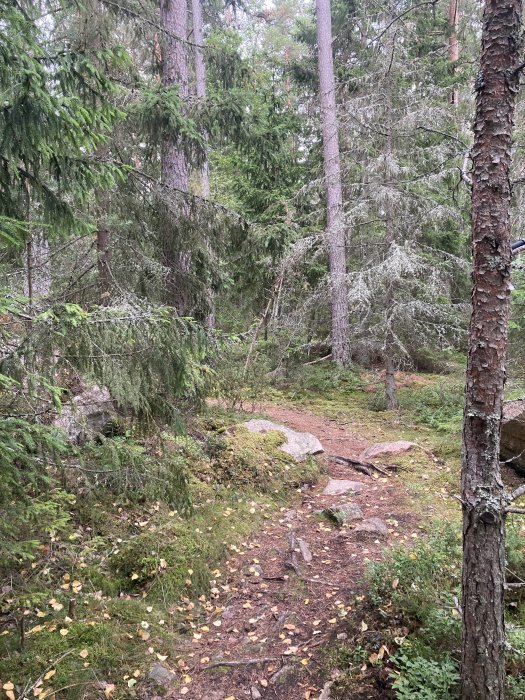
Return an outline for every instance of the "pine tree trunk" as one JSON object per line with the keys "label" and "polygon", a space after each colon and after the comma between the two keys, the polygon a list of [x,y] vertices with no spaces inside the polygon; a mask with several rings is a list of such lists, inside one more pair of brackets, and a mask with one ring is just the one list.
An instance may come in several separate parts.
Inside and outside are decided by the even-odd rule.
{"label": "pine tree trunk", "polygon": [[[178,86],[180,99],[187,102],[189,95],[189,86],[187,56],[187,25],[188,21],[187,0],[160,0],[161,27],[165,30],[162,60],[162,84],[166,87]],[[181,203],[179,209],[182,218],[189,216],[189,208],[186,196],[189,190],[189,167],[183,146],[177,136],[165,138],[161,154],[162,181],[170,193],[170,200],[177,199]],[[174,251],[173,246],[167,243],[164,248],[164,260],[168,268],[167,289],[168,300],[182,316],[189,312],[188,286],[191,263],[191,254],[187,251]]]}
{"label": "pine tree trunk", "polygon": [[[206,97],[206,72],[203,49],[204,39],[203,18],[201,0],[192,0],[192,14],[193,34],[195,46],[195,69],[196,91],[197,98],[201,100]],[[209,198],[210,193],[208,160],[205,156],[201,174],[201,189],[203,197]]]}
{"label": "pine tree trunk", "polygon": [[[390,73],[387,74],[385,87],[386,125],[387,134],[385,148],[385,171],[384,176],[386,188],[389,192],[385,206],[385,247],[387,256],[395,240],[394,215],[390,190],[393,186],[392,178],[391,163],[393,156],[392,94],[392,82]],[[386,409],[391,410],[398,408],[395,380],[395,365],[394,361],[395,347],[394,335],[392,330],[394,301],[394,283],[391,279],[386,292],[385,305],[386,326],[385,341],[385,389]],[[393,61],[395,46],[393,41],[391,48],[392,54],[391,64]]]}
{"label": "pine tree trunk", "polygon": [[327,227],[331,284],[332,328],[332,355],[335,362],[341,365],[348,365],[350,361],[349,326],[346,254],[346,236],[343,209],[340,159],[334,71],[332,49],[331,10],[330,0],[316,0],[317,18],[317,40],[318,46],[320,94],[324,166],[327,203]]}
{"label": "pine tree trunk", "polygon": [[[455,65],[459,59],[459,45],[457,36],[459,25],[459,0],[449,0],[448,13],[448,25],[449,29],[448,48],[448,59],[451,64],[451,69],[454,73]],[[454,87],[449,96],[449,103],[456,106],[459,102],[459,92],[456,86]]]}
{"label": "pine tree trunk", "polygon": [[26,277],[24,285],[24,293],[28,297],[30,306],[36,306],[38,308],[43,299],[49,296],[51,285],[51,272],[50,249],[49,242],[42,233],[37,233],[32,235],[27,244],[26,251]]}
{"label": "pine tree trunk", "polygon": [[109,228],[105,219],[109,209],[108,197],[104,192],[100,191],[98,195],[100,209],[96,234],[98,279],[100,305],[109,306],[111,299],[112,283],[110,263],[111,259],[111,249]]}
{"label": "pine tree trunk", "polygon": [[[204,26],[201,0],[192,0],[192,20],[194,41],[196,45],[195,50],[195,68],[196,90],[197,98],[201,100],[206,98],[206,70],[203,47],[204,43]],[[205,317],[204,321],[205,327],[211,330],[215,328],[215,303],[214,292],[209,282],[206,289],[206,300],[208,307],[208,311]],[[207,155],[206,155],[202,166],[201,175],[201,194],[206,199],[210,198],[209,165]],[[212,256],[212,247],[211,242],[208,237],[205,242],[210,260]],[[207,142],[207,133],[205,137]]]}
{"label": "pine tree trunk", "polygon": [[485,0],[480,73],[477,84],[476,113],[474,132],[472,187],[473,288],[466,384],[466,402],[464,418],[462,478],[463,525],[462,666],[462,700],[501,700],[504,695],[504,611],[503,600],[505,576],[505,501],[499,462],[500,432],[505,374],[511,257],[510,246],[510,217],[511,189],[509,179],[514,108],[519,83],[521,0]]}

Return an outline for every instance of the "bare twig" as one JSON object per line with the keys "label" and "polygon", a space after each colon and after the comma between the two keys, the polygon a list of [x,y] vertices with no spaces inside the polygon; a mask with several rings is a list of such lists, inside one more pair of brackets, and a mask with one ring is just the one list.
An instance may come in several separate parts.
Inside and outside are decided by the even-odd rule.
{"label": "bare twig", "polygon": [[357,471],[364,473],[371,477],[371,471],[376,471],[386,476],[390,476],[390,472],[397,469],[397,465],[385,465],[386,469],[370,462],[363,462],[360,460],[335,455],[331,455],[330,458],[333,459],[336,463],[343,464],[353,467]]}
{"label": "bare twig", "polygon": [[204,671],[219,667],[236,667],[246,665],[254,665],[264,663],[275,662],[279,660],[277,657],[264,657],[260,658],[252,658],[240,660],[225,660],[214,662],[202,667]]}
{"label": "bare twig", "polygon": [[509,497],[509,503],[513,502],[525,494],[525,485],[522,485],[511,493]]}

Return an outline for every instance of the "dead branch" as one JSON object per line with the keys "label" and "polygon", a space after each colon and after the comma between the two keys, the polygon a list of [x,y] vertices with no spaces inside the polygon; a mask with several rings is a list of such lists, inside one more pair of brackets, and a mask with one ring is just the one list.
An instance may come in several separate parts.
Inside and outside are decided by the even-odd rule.
{"label": "dead branch", "polygon": [[382,467],[370,462],[363,462],[356,459],[334,455],[330,455],[330,459],[333,459],[336,463],[343,464],[353,467],[356,471],[372,476],[372,471],[376,471],[386,476],[390,476],[390,472],[398,470],[396,465],[386,465]]}
{"label": "dead branch", "polygon": [[204,671],[219,667],[234,667],[246,665],[254,665],[258,664],[263,663],[275,662],[279,660],[277,657],[264,657],[260,658],[254,658],[239,660],[225,660],[214,662],[202,667]]}
{"label": "dead branch", "polygon": [[332,353],[330,353],[322,357],[309,362],[303,363],[303,366],[308,366],[316,364],[327,360],[331,358],[332,357]]}
{"label": "dead branch", "polygon": [[[522,485],[512,492],[509,497],[509,503],[513,502],[525,494],[525,485]],[[508,513],[508,508],[507,511]]]}

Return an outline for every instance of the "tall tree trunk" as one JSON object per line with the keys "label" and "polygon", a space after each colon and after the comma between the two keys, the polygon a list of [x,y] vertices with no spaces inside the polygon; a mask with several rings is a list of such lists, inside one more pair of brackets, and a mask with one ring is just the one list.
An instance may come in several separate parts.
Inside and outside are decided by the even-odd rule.
{"label": "tall tree trunk", "polygon": [[[192,0],[192,14],[193,34],[195,45],[195,66],[196,94],[198,99],[205,99],[206,95],[206,71],[203,48],[204,42],[203,16],[202,9],[201,0]],[[201,178],[201,188],[202,196],[206,198],[210,197],[209,172],[209,168],[207,156],[206,156],[202,167]]]}
{"label": "tall tree trunk", "polygon": [[[384,170],[385,186],[388,192],[385,208],[385,244],[386,254],[390,254],[390,249],[395,240],[394,215],[390,191],[393,186],[391,163],[393,156],[392,93],[392,81],[389,68],[386,78],[385,95],[386,121],[385,165]],[[394,360],[395,348],[394,334],[392,329],[394,301],[394,281],[390,280],[386,291],[385,306],[386,323],[385,342],[385,390],[386,408],[390,410],[398,408],[395,380],[395,364]],[[394,58],[395,44],[392,40],[390,66],[391,68]]]}
{"label": "tall tree trunk", "polygon": [[[448,59],[451,64],[451,70],[455,72],[455,65],[459,59],[459,46],[457,34],[459,27],[459,0],[449,0],[448,11],[448,26],[449,30],[448,47]],[[456,86],[454,86],[449,96],[450,104],[455,105],[459,104],[459,92]]]}
{"label": "tall tree trunk", "polygon": [[[195,66],[196,94],[198,99],[202,100],[206,98],[206,69],[204,57],[204,26],[202,8],[202,0],[192,0],[192,18],[194,42],[195,42]],[[211,330],[215,328],[215,303],[214,292],[209,282],[206,289],[206,300],[208,309],[204,322],[206,327]],[[201,193],[204,198],[209,199],[210,195],[209,170],[208,158],[206,153],[202,167],[201,174]],[[207,236],[206,243],[208,254],[211,260],[213,253],[211,242]],[[206,140],[207,142],[207,134],[204,134]]]}
{"label": "tall tree trunk", "polygon": [[111,256],[111,248],[110,233],[106,218],[109,210],[109,198],[106,192],[101,190],[97,193],[100,209],[98,215],[98,219],[96,235],[99,300],[100,304],[107,307],[111,301],[112,283],[111,266],[110,268]]}
{"label": "tall tree trunk", "polygon": [[26,246],[26,276],[24,286],[24,291],[29,300],[29,305],[38,307],[42,300],[49,296],[51,285],[51,271],[50,248],[49,243],[43,233],[40,232],[32,235]]}
{"label": "tall tree trunk", "polygon": [[[112,282],[111,265],[111,237],[107,219],[109,213],[110,201],[109,191],[105,188],[97,188],[95,192],[97,205],[96,210],[96,239],[98,286],[98,298],[100,305],[107,306],[111,303]],[[84,5],[79,5],[79,22],[81,29],[81,37],[84,49],[91,53],[90,57],[95,63],[99,69],[104,69],[97,57],[97,53],[107,47],[110,43],[109,23],[104,8],[98,0],[89,0]],[[102,142],[96,148],[96,159],[102,163],[107,163],[110,158],[110,150],[108,142]]]}
{"label": "tall tree trunk", "polygon": [[500,474],[499,451],[506,354],[511,259],[510,244],[510,217],[511,189],[509,180],[514,108],[519,83],[520,41],[522,0],[486,0],[484,9],[480,73],[478,78],[474,132],[472,187],[473,288],[466,384],[466,403],[464,417],[462,476],[463,525],[462,666],[462,700],[501,700],[504,695],[504,610],[503,601],[505,574],[505,496]]}
{"label": "tall tree trunk", "polygon": [[[182,101],[187,101],[189,96],[189,87],[186,40],[188,19],[187,0],[160,0],[161,27],[165,30],[162,60],[162,84],[166,87],[178,86],[179,94]],[[161,158],[162,181],[172,196],[181,200],[179,211],[183,219],[189,215],[189,208],[186,196],[189,191],[189,167],[184,149],[179,137],[170,135],[163,143]],[[173,242],[169,240],[164,247],[164,259],[169,271],[167,281],[168,300],[181,315],[189,312],[189,297],[188,292],[191,255],[188,251],[173,251]]]}
{"label": "tall tree trunk", "polygon": [[332,328],[332,357],[337,364],[346,365],[350,362],[349,325],[346,253],[346,241],[342,194],[338,127],[332,46],[331,7],[330,0],[316,0],[317,20],[317,34],[323,150],[327,205],[327,227],[331,284]]}

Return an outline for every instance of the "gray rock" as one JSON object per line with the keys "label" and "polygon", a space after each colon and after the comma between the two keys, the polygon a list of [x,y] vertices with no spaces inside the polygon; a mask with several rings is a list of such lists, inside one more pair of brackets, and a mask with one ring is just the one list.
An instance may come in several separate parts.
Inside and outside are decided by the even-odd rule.
{"label": "gray rock", "polygon": [[149,678],[158,684],[167,688],[175,681],[177,677],[176,673],[175,673],[163,665],[157,662],[150,670],[148,674]]}
{"label": "gray rock", "polygon": [[235,613],[232,607],[228,606],[229,607],[226,607],[222,613],[222,618],[226,620],[230,620],[234,618],[235,617]]}
{"label": "gray rock", "polygon": [[319,697],[319,700],[331,700],[331,688],[334,682],[330,681],[326,683],[325,684]]}
{"label": "gray rock", "polygon": [[504,403],[501,431],[500,452],[500,457],[502,461],[508,461],[518,474],[525,476],[525,397]]}
{"label": "gray rock", "polygon": [[258,689],[254,686],[252,686],[251,689],[251,696],[252,700],[259,700],[263,697],[262,696]]}
{"label": "gray rock", "polygon": [[377,517],[372,517],[367,519],[366,519],[359,523],[354,530],[354,534],[358,539],[379,538],[383,538],[387,537],[389,533],[387,524],[381,519]]}
{"label": "gray rock", "polygon": [[284,521],[285,519],[288,523],[289,522],[295,519],[297,515],[297,511],[293,509],[291,509],[284,514]]}
{"label": "gray rock", "polygon": [[361,482],[333,479],[330,478],[327,485],[324,490],[322,495],[331,495],[333,496],[346,494],[350,492],[357,493],[364,491],[365,485]]}
{"label": "gray rock", "polygon": [[359,459],[363,461],[368,461],[379,455],[388,454],[394,455],[406,452],[417,446],[416,444],[405,440],[399,440],[401,441],[387,442],[383,442],[374,444],[365,449],[360,455]]}
{"label": "gray rock", "polygon": [[363,514],[359,505],[355,503],[349,503],[338,505],[336,504],[325,509],[321,513],[325,516],[341,525],[347,522],[363,519]]}
{"label": "gray rock", "polygon": [[309,433],[299,432],[293,430],[281,424],[275,423],[271,421],[259,419],[253,419],[242,424],[245,427],[252,432],[263,433],[274,431],[282,432],[287,441],[279,448],[284,452],[290,455],[300,462],[305,460],[307,456],[322,453],[324,450],[319,440],[313,435]]}
{"label": "gray rock", "polygon": [[274,685],[287,683],[296,673],[295,668],[291,665],[285,665],[272,675],[270,679],[270,684]]}
{"label": "gray rock", "polygon": [[298,538],[297,543],[303,558],[306,563],[310,563],[312,561],[313,557],[308,544],[304,539]]}
{"label": "gray rock", "polygon": [[73,398],[71,402],[63,406],[61,415],[55,419],[54,424],[65,432],[72,443],[82,445],[103,431],[110,421],[116,418],[115,408],[109,392],[106,388],[93,385],[84,389]]}

